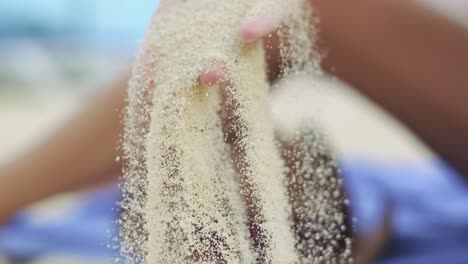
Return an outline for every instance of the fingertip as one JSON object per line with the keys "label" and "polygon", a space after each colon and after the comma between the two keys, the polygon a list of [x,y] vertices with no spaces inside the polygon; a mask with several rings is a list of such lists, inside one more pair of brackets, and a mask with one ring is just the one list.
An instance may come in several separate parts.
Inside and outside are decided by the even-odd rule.
{"label": "fingertip", "polygon": [[217,66],[213,66],[211,67],[206,67],[202,72],[200,76],[200,81],[201,85],[206,86],[211,86],[219,84],[224,78],[225,74],[222,68]]}
{"label": "fingertip", "polygon": [[248,43],[252,42],[258,39],[257,33],[256,32],[252,30],[254,23],[250,20],[253,20],[251,18],[247,18],[241,25],[240,36],[241,41]]}
{"label": "fingertip", "polygon": [[253,42],[263,37],[264,37],[273,32],[276,25],[276,19],[268,16],[255,16],[253,17],[249,17],[245,19],[241,26],[240,33],[240,37],[242,41],[248,43]]}

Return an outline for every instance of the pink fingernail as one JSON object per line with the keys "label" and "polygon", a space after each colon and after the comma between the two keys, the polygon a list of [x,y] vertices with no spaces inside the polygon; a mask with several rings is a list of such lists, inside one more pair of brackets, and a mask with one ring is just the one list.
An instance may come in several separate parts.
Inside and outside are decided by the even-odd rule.
{"label": "pink fingernail", "polygon": [[200,77],[200,83],[204,86],[210,86],[218,84],[224,77],[224,74],[223,70],[217,67],[211,67],[204,70],[203,71]]}
{"label": "pink fingernail", "polygon": [[258,39],[267,35],[273,31],[276,25],[276,20],[270,17],[266,16],[258,16],[246,18],[241,27],[240,36],[242,41],[249,43],[258,40]]}

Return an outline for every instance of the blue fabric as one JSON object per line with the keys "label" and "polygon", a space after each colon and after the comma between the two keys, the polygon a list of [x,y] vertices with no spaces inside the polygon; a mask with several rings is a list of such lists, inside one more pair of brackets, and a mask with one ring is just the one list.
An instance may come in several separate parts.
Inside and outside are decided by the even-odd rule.
{"label": "blue fabric", "polygon": [[[370,232],[379,227],[385,205],[389,202],[393,204],[393,235],[389,249],[390,257],[378,264],[397,264],[468,263],[468,188],[459,175],[441,162],[423,163],[369,160],[365,158],[344,159],[341,164],[345,180],[345,186],[351,198],[351,209],[357,220],[356,224],[358,232],[365,233]],[[114,223],[117,216],[115,208],[120,196],[117,188],[113,186],[84,197],[78,209],[64,212],[64,215],[51,221],[37,223],[29,213],[21,214],[0,230],[0,253],[16,259],[29,259],[48,254],[67,254],[96,257],[113,257],[115,253],[110,245],[115,244],[112,239],[116,237]]]}
{"label": "blue fabric", "polygon": [[422,163],[378,161],[361,158],[354,158],[341,162],[347,191],[351,198],[351,209],[358,219],[356,226],[358,233],[368,233],[379,227],[386,206],[391,203],[393,207],[392,228],[392,239],[389,246],[390,260],[381,263],[387,264],[426,263],[424,264],[439,263],[443,260],[447,263],[468,263],[468,186],[458,174],[439,160],[430,164]]}
{"label": "blue fabric", "polygon": [[56,254],[61,255],[66,254],[93,258],[108,257],[114,255],[113,245],[117,244],[113,241],[116,237],[115,219],[118,217],[115,209],[120,196],[117,187],[113,186],[101,190],[95,193],[89,194],[81,199],[76,207],[69,210],[65,210],[62,215],[47,221],[37,221],[32,213],[23,213],[14,218],[5,226],[0,229],[0,254],[9,258],[19,260],[27,260],[46,255],[52,255]]}

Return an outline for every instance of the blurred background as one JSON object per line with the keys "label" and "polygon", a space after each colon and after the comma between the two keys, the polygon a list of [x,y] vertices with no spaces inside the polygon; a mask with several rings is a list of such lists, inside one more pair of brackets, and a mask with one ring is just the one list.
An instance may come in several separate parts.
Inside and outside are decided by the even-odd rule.
{"label": "blurred background", "polygon": [[[158,0],[143,0],[137,1],[121,0],[0,0],[0,164],[12,159],[45,137],[93,96],[96,92],[127,72],[142,40],[152,15],[158,4]],[[77,212],[84,203],[79,194],[67,194],[36,205],[26,212],[34,215],[20,216],[12,221],[8,228],[0,229],[0,263],[114,263],[113,250],[109,248],[115,235],[112,231],[114,219],[109,218],[117,200],[108,202],[102,209],[103,217],[95,217],[89,222],[74,222],[69,219],[64,219],[64,215]],[[82,229],[74,230],[80,225]]]}
{"label": "blurred background", "polygon": [[[128,71],[154,11],[158,4],[157,0],[0,0],[0,164],[11,159],[44,137],[75,111],[97,91]],[[401,125],[376,106],[340,82],[331,78],[318,77],[313,80],[315,89],[306,92],[308,101],[313,105],[317,117],[327,132],[340,158],[347,161],[347,157],[368,157],[380,161],[402,161],[413,164],[424,164],[433,159],[432,154]],[[72,229],[80,224],[69,219],[63,220],[63,212],[72,211],[83,204],[80,194],[67,194],[41,203],[28,210],[36,215],[35,222],[47,223],[51,219],[68,224],[47,229],[15,229],[9,233],[0,229],[0,263],[111,263],[115,261],[112,251],[113,228],[112,219],[104,219],[99,225],[90,225],[90,232],[102,234],[100,239],[93,240],[91,244],[99,248],[94,250],[72,244],[70,247],[81,248],[75,251],[62,248],[39,247],[53,237],[65,237],[78,236]],[[467,23],[467,1],[426,0],[426,2],[460,23]],[[89,200],[98,199],[109,189],[88,195]],[[105,212],[112,211],[112,200],[107,207],[100,208]],[[70,243],[86,243],[87,237],[78,240]]]}
{"label": "blurred background", "polygon": [[135,1],[121,0],[114,1],[106,0],[95,1],[91,0],[78,1],[72,0],[1,0],[0,6],[0,115],[2,120],[0,157],[10,156],[10,152],[18,149],[18,142],[28,141],[31,135],[39,135],[49,121],[56,120],[60,115],[65,116],[74,106],[75,102],[84,98],[130,68],[131,61],[141,41],[158,1],[150,0]]}

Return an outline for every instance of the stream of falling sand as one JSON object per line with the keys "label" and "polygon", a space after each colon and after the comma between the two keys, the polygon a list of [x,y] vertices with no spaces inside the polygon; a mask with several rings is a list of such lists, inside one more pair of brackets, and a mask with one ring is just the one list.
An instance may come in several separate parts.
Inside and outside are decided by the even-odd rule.
{"label": "stream of falling sand", "polygon": [[[302,1],[252,0],[221,1],[216,0],[178,1],[155,18],[136,64],[130,84],[124,141],[126,164],[124,173],[121,229],[123,263],[169,263],[344,263],[350,260],[350,240],[346,238],[345,216],[342,209],[344,201],[339,180],[333,163],[317,142],[318,137],[310,129],[296,128],[299,134],[279,136],[277,141],[270,112],[264,48],[261,42],[246,44],[240,43],[238,29],[244,17],[270,11],[281,16],[285,26],[279,35],[288,41],[282,43],[283,75],[290,76],[300,71],[316,71],[318,63],[312,48],[310,13]],[[207,89],[198,85],[198,77],[206,65],[223,65],[229,83],[223,98],[219,89]],[[234,142],[226,142],[226,122],[219,117],[220,103],[223,99],[231,109],[229,124],[235,135]]]}

